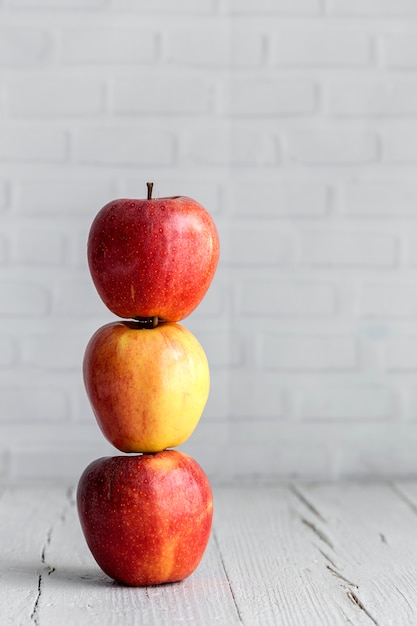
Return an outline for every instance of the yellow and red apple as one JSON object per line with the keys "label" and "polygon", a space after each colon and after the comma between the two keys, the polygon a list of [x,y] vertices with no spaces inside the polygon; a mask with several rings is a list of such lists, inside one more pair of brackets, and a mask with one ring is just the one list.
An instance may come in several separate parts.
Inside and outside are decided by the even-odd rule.
{"label": "yellow and red apple", "polygon": [[210,383],[209,368],[206,355],[200,343],[190,331],[178,323],[161,323],[152,329],[134,321],[118,321],[106,324],[97,330],[91,338],[86,348],[83,364],[83,376],[88,397],[97,421],[105,437],[118,449],[124,452],[141,452],[150,453],[178,446],[192,434],[202,414],[208,398]]}
{"label": "yellow and red apple", "polygon": [[91,553],[103,571],[117,582],[132,586],[142,586],[179,581],[191,575],[202,559],[210,536],[213,510],[211,489],[207,477],[196,461],[186,454],[173,450],[169,450],[150,455],[118,456],[99,459],[89,465],[80,478],[77,490],[77,506],[82,529]]}
{"label": "yellow and red apple", "polygon": [[152,198],[150,192],[147,199],[117,199],[106,204],[98,213],[91,226],[88,239],[87,253],[90,272],[96,288],[105,305],[116,315],[122,318],[141,318],[154,317],[169,321],[180,321],[190,314],[200,303],[212,281],[219,260],[219,238],[214,222],[204,207],[193,199],[183,196]]}

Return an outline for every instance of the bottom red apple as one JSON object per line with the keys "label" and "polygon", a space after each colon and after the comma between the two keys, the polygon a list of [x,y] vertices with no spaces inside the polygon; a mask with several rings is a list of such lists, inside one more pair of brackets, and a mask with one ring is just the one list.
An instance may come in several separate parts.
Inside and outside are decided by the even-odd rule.
{"label": "bottom red apple", "polygon": [[144,586],[179,581],[187,577],[196,569],[202,558],[210,536],[213,512],[212,491],[207,477],[197,462],[191,457],[176,450],[166,450],[152,454],[107,457],[96,460],[86,468],[79,481],[77,492],[78,513],[85,538],[93,556],[103,571],[117,582],[132,586]]}

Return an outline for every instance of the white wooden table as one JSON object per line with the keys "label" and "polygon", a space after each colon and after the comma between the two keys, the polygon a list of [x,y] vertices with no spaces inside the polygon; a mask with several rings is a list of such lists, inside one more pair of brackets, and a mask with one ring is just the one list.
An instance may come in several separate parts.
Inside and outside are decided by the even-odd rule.
{"label": "white wooden table", "polygon": [[196,572],[182,583],[144,588],[121,587],[101,573],[90,554],[81,533],[74,501],[74,489],[61,486],[18,486],[3,488],[0,499],[0,625],[77,626],[171,625],[186,623],[199,626],[217,624],[331,626],[351,624],[369,626],[417,626],[417,481],[397,483],[298,485],[214,487],[215,513],[213,532],[205,557]]}

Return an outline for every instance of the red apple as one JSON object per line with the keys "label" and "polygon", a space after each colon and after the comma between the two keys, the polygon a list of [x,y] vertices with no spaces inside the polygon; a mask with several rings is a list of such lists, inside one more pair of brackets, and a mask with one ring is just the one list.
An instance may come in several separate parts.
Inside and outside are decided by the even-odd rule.
{"label": "red apple", "polygon": [[[189,315],[197,306],[205,295],[214,275],[219,257],[219,241],[215,224],[206,209],[193,199],[181,196],[161,198],[152,198],[149,190],[147,199],[119,199],[111,201],[102,208],[93,221],[88,238],[88,262],[94,284],[105,305],[116,315],[123,318],[156,317],[169,321],[179,321]],[[147,189],[152,189],[150,182]]]}
{"label": "red apple", "polygon": [[84,355],[83,372],[86,391],[98,423],[104,435],[115,447],[124,452],[155,452],[180,445],[192,434],[203,412],[209,393],[210,379],[207,358],[201,345],[193,334],[182,325],[172,322],[161,323],[154,328],[146,328],[136,321],[118,321],[104,325],[95,332],[88,344]]}
{"label": "red apple", "polygon": [[132,586],[144,586],[179,581],[189,576],[196,569],[202,558],[209,539],[212,521],[212,494],[209,482],[201,467],[192,457],[175,450],[168,450],[154,454],[109,457],[96,460],[89,465],[80,478],[77,490],[77,506],[82,529],[88,545],[94,558],[105,573],[118,582]]}

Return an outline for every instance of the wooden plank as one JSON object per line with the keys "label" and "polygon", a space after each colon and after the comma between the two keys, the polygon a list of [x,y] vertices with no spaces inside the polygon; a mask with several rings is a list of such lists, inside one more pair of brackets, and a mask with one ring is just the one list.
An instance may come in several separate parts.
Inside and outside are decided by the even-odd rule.
{"label": "wooden plank", "polygon": [[337,484],[323,485],[223,487],[215,489],[215,516],[213,534],[203,562],[190,578],[178,584],[135,589],[119,586],[102,573],[89,552],[81,532],[72,492],[62,487],[23,487],[6,489],[0,496],[0,623],[5,626],[98,625],[171,625],[179,622],[232,625],[344,626],[349,622],[360,626],[417,625],[417,482],[394,484]]}
{"label": "wooden plank", "polygon": [[45,560],[50,572],[42,581],[42,594],[37,607],[41,626],[54,626],[61,624],[78,626],[119,625],[127,626],[140,624],[170,626],[176,622],[185,622],[202,625],[215,623],[231,625],[238,623],[236,609],[215,542],[211,540],[201,564],[191,577],[180,583],[144,588],[130,588],[117,585],[101,572],[90,553],[81,531],[73,498],[70,505],[52,529],[45,554]]}
{"label": "wooden plank", "polygon": [[316,535],[315,542],[322,553],[321,566],[339,582],[339,600],[345,611],[349,603],[355,610],[354,617],[349,610],[350,619],[356,624],[359,618],[367,617],[368,626],[392,624],[404,626],[417,624],[417,509],[410,506],[399,494],[397,490],[388,484],[362,484],[348,483],[336,485],[321,485],[298,488],[300,502],[304,501],[306,510],[310,510],[311,534]]}
{"label": "wooden plank", "polygon": [[404,480],[402,481],[396,481],[392,483],[392,487],[396,492],[401,499],[417,514],[417,481],[413,480]]}
{"label": "wooden plank", "polygon": [[40,582],[46,570],[43,555],[47,544],[51,526],[58,516],[65,501],[65,494],[62,489],[29,487],[6,489],[0,500],[0,619],[2,626],[21,626],[38,624],[38,605],[40,594]]}
{"label": "wooden plank", "polygon": [[[340,593],[340,579],[330,573],[327,567],[329,561],[324,554],[333,551],[325,533],[317,529],[317,515],[290,489],[283,486],[226,488],[219,493],[217,505],[220,521],[216,528],[217,541],[242,624],[304,626],[330,626],[345,625],[350,619],[356,624],[370,626],[369,618],[355,607],[345,594]],[[355,590],[346,581],[347,589]]]}

